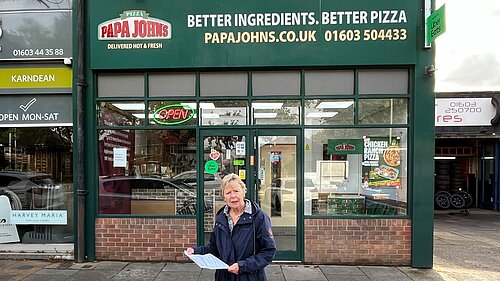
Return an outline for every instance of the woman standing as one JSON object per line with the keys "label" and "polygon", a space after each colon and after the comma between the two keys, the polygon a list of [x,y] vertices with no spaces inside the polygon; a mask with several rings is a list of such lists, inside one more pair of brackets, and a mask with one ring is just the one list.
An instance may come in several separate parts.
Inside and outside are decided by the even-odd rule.
{"label": "woman standing", "polygon": [[245,185],[241,179],[235,174],[228,174],[223,179],[221,185],[221,191],[226,205],[218,211],[215,220],[215,224],[211,235],[210,242],[205,246],[192,247],[186,250],[188,254],[206,254],[210,253],[217,257],[230,266],[227,270],[218,269],[215,273],[215,281],[242,281],[246,280],[257,281],[266,281],[265,268],[272,260],[276,251],[275,241],[274,240],[269,216],[262,211],[259,206],[245,199],[246,189]]}

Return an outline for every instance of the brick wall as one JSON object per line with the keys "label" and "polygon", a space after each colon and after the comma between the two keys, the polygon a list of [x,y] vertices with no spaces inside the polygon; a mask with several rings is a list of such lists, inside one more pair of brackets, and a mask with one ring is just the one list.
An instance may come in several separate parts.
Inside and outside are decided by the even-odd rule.
{"label": "brick wall", "polygon": [[134,261],[188,261],[186,257],[183,257],[183,251],[189,246],[196,245],[196,219],[158,218],[96,218],[96,260],[103,260]]}
{"label": "brick wall", "polygon": [[403,219],[305,219],[305,251],[304,262],[314,264],[371,265],[411,265],[411,221]]}

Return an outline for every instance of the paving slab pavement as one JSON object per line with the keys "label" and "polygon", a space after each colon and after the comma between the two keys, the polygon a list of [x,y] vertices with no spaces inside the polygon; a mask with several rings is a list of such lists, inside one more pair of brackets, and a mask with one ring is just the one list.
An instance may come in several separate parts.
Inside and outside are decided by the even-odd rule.
{"label": "paving slab pavement", "polygon": [[[2,260],[0,264],[0,280],[45,281],[73,280],[92,281],[144,280],[161,281],[165,280],[188,281],[214,281],[214,270],[201,269],[192,263],[130,262],[119,262],[107,261],[79,263],[64,261]],[[400,267],[357,266],[314,265],[292,264],[271,264],[266,269],[267,276],[269,281],[322,281],[341,280],[364,281],[371,280],[376,281],[389,280],[394,281],[433,280],[440,281],[444,280],[434,270],[416,269]]]}

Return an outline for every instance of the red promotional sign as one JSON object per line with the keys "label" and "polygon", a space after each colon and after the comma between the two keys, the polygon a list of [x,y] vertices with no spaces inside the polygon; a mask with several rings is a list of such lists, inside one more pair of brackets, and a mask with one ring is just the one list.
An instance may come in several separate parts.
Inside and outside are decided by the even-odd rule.
{"label": "red promotional sign", "polygon": [[148,12],[141,10],[128,10],[120,14],[120,18],[117,18],[106,21],[98,25],[98,40],[136,40],[159,39],[171,39],[172,28],[169,22],[154,18],[149,16]]}

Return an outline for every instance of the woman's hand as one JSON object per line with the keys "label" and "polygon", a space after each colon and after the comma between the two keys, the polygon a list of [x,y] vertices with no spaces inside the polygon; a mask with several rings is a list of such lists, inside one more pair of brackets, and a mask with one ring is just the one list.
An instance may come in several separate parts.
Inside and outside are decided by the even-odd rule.
{"label": "woman's hand", "polygon": [[190,254],[194,254],[194,249],[191,247],[190,247],[185,250],[187,254],[192,255]]}
{"label": "woman's hand", "polygon": [[239,267],[238,263],[234,263],[233,265],[229,266],[228,271],[234,274],[238,275],[239,271]]}

